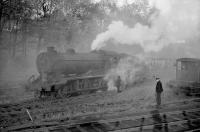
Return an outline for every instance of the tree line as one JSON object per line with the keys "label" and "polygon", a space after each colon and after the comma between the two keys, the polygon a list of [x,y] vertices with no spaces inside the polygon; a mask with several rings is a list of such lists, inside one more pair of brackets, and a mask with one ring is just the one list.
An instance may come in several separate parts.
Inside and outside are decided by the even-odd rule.
{"label": "tree line", "polygon": [[38,52],[43,48],[49,45],[53,45],[55,44],[59,46],[65,45],[70,47],[83,46],[88,49],[92,41],[97,34],[105,30],[112,20],[121,20],[125,22],[130,25],[135,25],[133,24],[139,21],[145,23],[146,18],[149,14],[147,1],[140,2],[139,4],[134,3],[126,6],[122,8],[117,7],[117,5],[110,0],[102,0],[101,2],[97,3],[92,2],[92,0],[0,0],[0,49],[7,50],[11,56],[15,56],[19,53],[25,57],[29,48],[34,48]]}

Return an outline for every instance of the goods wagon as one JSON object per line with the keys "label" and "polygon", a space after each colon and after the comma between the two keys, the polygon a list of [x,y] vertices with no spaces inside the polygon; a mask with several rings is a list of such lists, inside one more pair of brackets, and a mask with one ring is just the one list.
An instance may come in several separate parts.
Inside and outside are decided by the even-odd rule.
{"label": "goods wagon", "polygon": [[175,87],[178,88],[179,91],[183,91],[185,94],[190,95],[199,95],[200,93],[200,59],[192,58],[180,58],[176,60],[176,80],[170,82],[169,84],[171,87]]}

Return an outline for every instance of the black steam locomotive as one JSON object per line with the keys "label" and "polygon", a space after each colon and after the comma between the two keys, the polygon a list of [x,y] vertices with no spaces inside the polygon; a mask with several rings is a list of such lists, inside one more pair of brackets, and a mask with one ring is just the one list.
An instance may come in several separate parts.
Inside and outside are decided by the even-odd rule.
{"label": "black steam locomotive", "polygon": [[110,69],[115,67],[121,58],[127,57],[126,55],[113,52],[100,50],[98,51],[92,51],[89,53],[76,53],[73,49],[69,49],[64,53],[60,53],[56,51],[54,47],[48,47],[46,52],[40,53],[37,58],[36,62],[37,66],[37,69],[39,73],[39,77],[31,83],[31,87],[36,90],[37,95],[42,96],[51,95],[58,96],[56,95],[62,96],[66,96],[83,93],[94,92],[100,90],[104,91],[107,90],[107,83],[104,79],[105,73]]}

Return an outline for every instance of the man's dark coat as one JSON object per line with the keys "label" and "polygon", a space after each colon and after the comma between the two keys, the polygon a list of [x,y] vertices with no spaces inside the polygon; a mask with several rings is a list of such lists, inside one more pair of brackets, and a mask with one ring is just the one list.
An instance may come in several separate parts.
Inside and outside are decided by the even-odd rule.
{"label": "man's dark coat", "polygon": [[161,93],[163,90],[163,89],[161,81],[158,81],[156,85],[156,91],[157,93]]}

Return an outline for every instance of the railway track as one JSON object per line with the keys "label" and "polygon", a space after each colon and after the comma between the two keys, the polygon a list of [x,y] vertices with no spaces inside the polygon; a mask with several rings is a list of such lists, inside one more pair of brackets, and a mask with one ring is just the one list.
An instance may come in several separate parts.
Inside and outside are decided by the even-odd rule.
{"label": "railway track", "polygon": [[60,131],[67,132],[139,132],[137,131],[143,132],[154,131],[158,132],[162,131],[167,132],[176,132],[189,131],[194,132],[200,130],[200,108],[195,109],[181,110],[169,112],[159,112],[159,110],[157,110],[151,111],[151,113],[147,115],[134,117],[135,116],[131,117],[119,119],[103,120],[88,122],[77,124],[52,124],[51,123],[40,126],[39,124],[30,126],[12,129],[8,130],[9,131],[43,131],[56,132]]}
{"label": "railway track", "polygon": [[[200,103],[200,99],[194,99],[186,101],[180,101],[172,103],[167,103],[172,105],[171,109],[152,109],[147,112],[138,114],[136,113],[118,116],[107,116],[107,118],[102,119],[84,120],[80,120],[84,118],[78,117],[73,120],[61,120],[41,122],[31,122],[28,124],[20,126],[10,127],[2,130],[11,131],[44,131],[55,132],[59,131],[68,132],[138,132],[136,131],[144,132],[153,131],[157,132],[161,131],[168,132],[180,132],[185,131],[192,132],[196,132],[200,130],[200,106],[196,104],[191,107],[187,104],[194,102]],[[174,108],[174,106],[178,104],[186,107],[179,108],[181,107]],[[88,117],[84,117],[85,119]]]}

